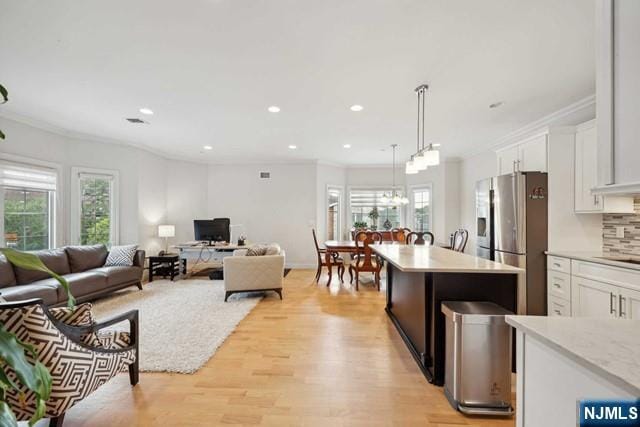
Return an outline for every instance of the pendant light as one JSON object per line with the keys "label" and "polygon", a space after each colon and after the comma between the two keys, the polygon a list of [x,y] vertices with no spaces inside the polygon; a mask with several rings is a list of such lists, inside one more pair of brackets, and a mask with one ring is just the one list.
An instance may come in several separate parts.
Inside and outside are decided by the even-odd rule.
{"label": "pendant light", "polygon": [[399,206],[404,205],[409,203],[408,198],[403,196],[397,191],[396,186],[395,178],[396,162],[396,149],[398,144],[392,144],[393,155],[392,174],[393,174],[392,181],[392,189],[391,194],[387,195],[385,192],[381,198],[381,202],[388,205],[395,206]]}
{"label": "pendant light", "polygon": [[441,144],[431,144],[425,146],[424,128],[425,126],[425,101],[426,93],[429,87],[425,84],[418,86],[415,90],[417,97],[418,104],[417,131],[417,146],[416,153],[411,156],[410,160],[406,162],[405,169],[405,174],[415,174],[420,171],[425,170],[430,166],[437,166],[440,162],[439,152],[436,148]]}

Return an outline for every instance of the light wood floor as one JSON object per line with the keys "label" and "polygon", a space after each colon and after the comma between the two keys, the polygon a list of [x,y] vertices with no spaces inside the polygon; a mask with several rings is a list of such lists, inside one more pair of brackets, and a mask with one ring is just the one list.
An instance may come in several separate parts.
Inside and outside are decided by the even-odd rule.
{"label": "light wood floor", "polygon": [[[440,388],[428,384],[384,312],[384,296],[370,285],[362,285],[357,293],[347,284],[340,286],[335,278],[330,289],[325,287],[326,274],[319,285],[312,283],[314,272],[309,270],[293,270],[285,279],[284,302],[269,295],[247,316],[209,362],[194,375],[143,373],[137,386],[132,390],[124,373],[69,411],[64,426],[207,426],[227,424],[286,426],[407,426],[411,425],[432,426],[465,425],[470,426],[514,426],[513,420],[468,418],[451,409]],[[177,316],[189,307],[175,307]],[[189,349],[175,348],[179,352]]]}

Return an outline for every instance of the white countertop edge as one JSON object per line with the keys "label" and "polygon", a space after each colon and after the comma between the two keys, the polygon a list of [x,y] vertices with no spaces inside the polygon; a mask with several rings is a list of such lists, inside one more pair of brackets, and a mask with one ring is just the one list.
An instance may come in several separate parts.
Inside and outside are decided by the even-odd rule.
{"label": "white countertop edge", "polygon": [[[601,253],[562,251],[546,251],[545,254],[549,255],[595,263],[633,270],[640,271],[640,265],[599,258],[601,256],[617,256],[615,255],[606,255]],[[619,257],[626,257],[635,258],[630,255],[620,254]]]}
{"label": "white countertop edge", "polygon": [[613,373],[608,370],[570,350],[520,321],[521,317],[523,320],[532,316],[507,315],[505,318],[506,323],[519,330],[525,333],[533,336],[541,341],[545,344],[555,349],[588,370],[596,371],[615,385],[625,390],[634,395],[640,395],[640,388],[617,374]]}

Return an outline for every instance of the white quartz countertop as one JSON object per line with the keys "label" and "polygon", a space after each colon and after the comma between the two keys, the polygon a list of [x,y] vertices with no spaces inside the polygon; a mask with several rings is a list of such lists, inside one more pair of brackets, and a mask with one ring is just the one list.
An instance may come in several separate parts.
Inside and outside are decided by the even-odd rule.
{"label": "white quartz countertop", "polygon": [[610,381],[636,395],[640,395],[640,320],[568,317],[520,316],[511,315],[506,317],[507,323],[527,334],[531,335],[567,356],[588,369],[605,377]]}
{"label": "white quartz countertop", "polygon": [[640,257],[635,257],[630,255],[620,254],[617,255],[613,254],[605,254],[602,252],[569,251],[568,251],[547,251],[546,254],[548,255],[561,257],[591,262],[623,268],[631,269],[640,271],[640,264],[634,264],[612,259],[609,258],[632,259],[640,260]]}
{"label": "white quartz countertop", "polygon": [[409,272],[447,272],[470,273],[494,273],[517,274],[524,270],[518,268],[443,248],[435,246],[383,244],[371,246],[374,251],[383,258],[402,271]]}

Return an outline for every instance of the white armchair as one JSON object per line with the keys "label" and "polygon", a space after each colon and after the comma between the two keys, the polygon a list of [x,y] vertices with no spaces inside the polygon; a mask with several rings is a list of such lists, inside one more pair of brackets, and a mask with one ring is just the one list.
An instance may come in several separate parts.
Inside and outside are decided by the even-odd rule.
{"label": "white armchair", "polygon": [[224,281],[225,291],[225,303],[229,296],[235,293],[244,292],[269,290],[274,291],[282,298],[282,287],[284,274],[285,256],[284,250],[280,250],[277,255],[250,256],[245,256],[247,250],[243,249],[234,251],[233,255],[223,258]]}

